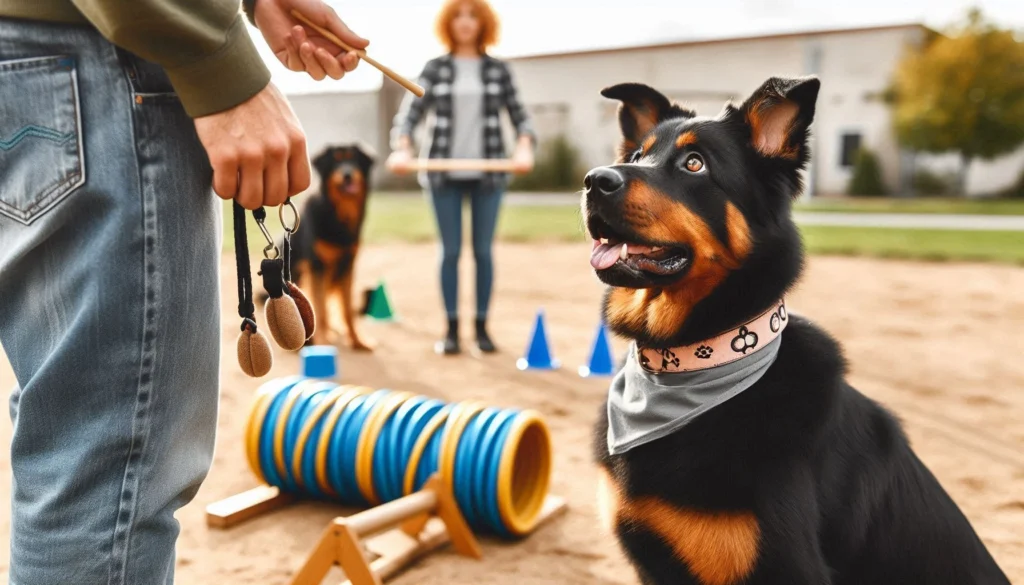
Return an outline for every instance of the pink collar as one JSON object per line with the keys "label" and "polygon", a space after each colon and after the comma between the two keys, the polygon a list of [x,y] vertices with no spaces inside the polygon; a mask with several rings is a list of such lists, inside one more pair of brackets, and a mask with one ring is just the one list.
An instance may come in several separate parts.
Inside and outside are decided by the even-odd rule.
{"label": "pink collar", "polygon": [[636,354],[642,367],[648,371],[656,373],[682,372],[707,369],[727,364],[759,350],[780,335],[788,322],[788,315],[784,300],[780,300],[775,306],[746,323],[714,337],[694,344],[664,349],[638,348]]}

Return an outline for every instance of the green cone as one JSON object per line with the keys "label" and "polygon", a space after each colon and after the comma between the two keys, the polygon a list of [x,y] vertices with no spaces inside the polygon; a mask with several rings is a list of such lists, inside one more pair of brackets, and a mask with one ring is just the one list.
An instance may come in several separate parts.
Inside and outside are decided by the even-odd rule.
{"label": "green cone", "polygon": [[366,314],[369,318],[381,321],[391,321],[395,319],[395,316],[388,298],[384,284],[381,282],[372,294]]}

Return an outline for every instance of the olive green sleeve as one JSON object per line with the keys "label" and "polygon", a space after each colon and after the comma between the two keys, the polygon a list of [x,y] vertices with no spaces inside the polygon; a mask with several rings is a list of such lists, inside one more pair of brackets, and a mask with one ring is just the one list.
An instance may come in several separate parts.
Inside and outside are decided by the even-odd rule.
{"label": "olive green sleeve", "polygon": [[200,117],[229,109],[247,100],[264,88],[270,82],[270,74],[248,33],[239,0],[72,0],[76,6],[97,29],[111,42],[145,59],[163,66],[190,117]]}

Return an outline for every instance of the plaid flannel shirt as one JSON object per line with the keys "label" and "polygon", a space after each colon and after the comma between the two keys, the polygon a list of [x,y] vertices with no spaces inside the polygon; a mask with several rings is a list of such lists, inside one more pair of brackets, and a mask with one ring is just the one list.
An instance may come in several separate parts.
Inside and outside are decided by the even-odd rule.
{"label": "plaid flannel shirt", "polygon": [[[451,55],[444,55],[428,62],[418,80],[426,92],[422,98],[407,94],[394,120],[392,135],[392,147],[396,149],[398,137],[407,136],[411,141],[414,130],[428,110],[433,109],[435,115],[433,126],[428,129],[428,158],[449,158],[450,154],[453,119],[453,110],[451,90],[455,75],[455,71]],[[520,101],[508,65],[494,58],[484,54],[481,70],[485,92],[484,97],[483,156],[488,159],[500,159],[506,156],[500,120],[500,110],[506,108],[518,136],[531,135],[535,146],[535,135],[524,107]],[[446,180],[446,172],[431,172],[420,175],[421,186],[435,189]],[[484,173],[484,181],[491,183],[487,187],[497,190],[502,189],[507,185],[508,177],[507,173]]]}

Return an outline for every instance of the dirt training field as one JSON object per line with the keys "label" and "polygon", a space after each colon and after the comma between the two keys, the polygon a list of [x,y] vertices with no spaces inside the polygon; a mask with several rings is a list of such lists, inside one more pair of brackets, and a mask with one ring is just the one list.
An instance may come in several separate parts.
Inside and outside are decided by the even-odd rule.
{"label": "dirt training field", "polygon": [[[431,352],[443,320],[436,273],[435,247],[427,245],[368,246],[357,267],[358,280],[369,286],[384,277],[402,321],[391,324],[363,323],[364,332],[380,344],[372,356],[341,352],[340,367],[343,381],[405,390],[451,399],[477,398],[498,405],[536,408],[545,415],[553,431],[556,451],[552,490],[569,498],[570,512],[521,543],[484,539],[484,561],[465,560],[446,549],[420,562],[393,583],[425,585],[444,584],[637,583],[612,540],[599,530],[595,510],[595,478],[589,455],[590,427],[608,380],[580,380],[575,369],[586,359],[596,326],[601,286],[590,273],[587,245],[500,245],[492,331],[503,352],[494,356],[444,359]],[[991,265],[941,264],[812,257],[801,285],[789,299],[791,310],[813,318],[844,343],[854,385],[894,409],[904,421],[915,448],[965,512],[1012,581],[1024,583],[1024,358],[1024,269]],[[236,325],[232,261],[224,258],[222,391],[217,454],[214,466],[196,501],[181,512],[177,582],[185,584],[285,584],[339,508],[302,503],[228,531],[209,530],[204,523],[204,505],[256,485],[245,463],[240,438],[256,383],[239,372],[234,355]],[[541,306],[547,311],[549,338],[564,368],[552,373],[519,373],[513,364],[525,347],[535,312]],[[0,419],[0,511],[9,509],[9,421],[5,414]],[[467,317],[472,315],[472,255],[464,254],[461,298]],[[268,379],[297,372],[298,359],[275,348],[278,362]],[[0,522],[0,582],[7,579],[9,522]],[[0,359],[0,385],[5,393],[15,383],[8,366]]]}

